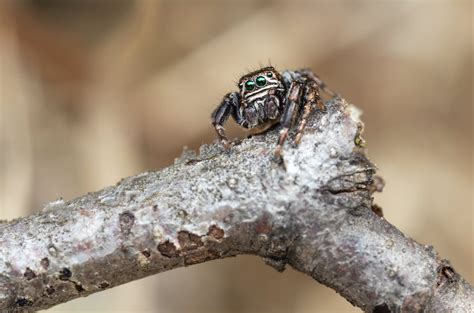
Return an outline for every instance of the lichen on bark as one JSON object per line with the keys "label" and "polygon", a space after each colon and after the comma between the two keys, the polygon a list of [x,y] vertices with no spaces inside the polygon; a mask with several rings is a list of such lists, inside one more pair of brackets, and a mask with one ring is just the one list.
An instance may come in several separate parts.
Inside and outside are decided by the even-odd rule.
{"label": "lichen on bark", "polygon": [[147,276],[175,268],[240,254],[258,255],[280,272],[288,265],[337,291],[350,302],[367,312],[418,312],[473,311],[474,292],[471,286],[445,260],[440,260],[432,247],[422,245],[407,237],[383,218],[373,205],[372,193],[381,189],[381,180],[374,176],[376,169],[366,156],[362,146],[361,123],[358,110],[341,99],[331,99],[325,111],[313,113],[300,146],[294,146],[290,140],[284,147],[283,164],[272,160],[277,134],[276,130],[245,140],[226,151],[219,144],[203,145],[198,153],[187,152],[171,166],[156,172],[148,172],[124,179],[115,185],[70,201],[59,200],[51,203],[37,214],[0,224],[0,309],[4,311],[23,311],[42,309]]}

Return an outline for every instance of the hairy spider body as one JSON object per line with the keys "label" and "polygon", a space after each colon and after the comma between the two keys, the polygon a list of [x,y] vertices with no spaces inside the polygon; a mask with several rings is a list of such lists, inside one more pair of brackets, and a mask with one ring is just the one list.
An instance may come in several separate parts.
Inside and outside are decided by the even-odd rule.
{"label": "hairy spider body", "polygon": [[281,125],[280,134],[275,151],[275,156],[280,156],[282,147],[288,135],[289,130],[295,122],[297,117],[300,116],[295,142],[299,143],[310,113],[316,108],[324,110],[324,105],[319,93],[320,89],[332,96],[337,96],[334,92],[327,88],[323,82],[311,71],[307,69],[292,71],[287,70],[280,73],[272,67],[265,67],[241,77],[238,83],[239,91],[227,94],[221,103],[214,111],[212,115],[212,123],[222,143],[226,148],[230,145],[225,133],[224,124],[230,115],[242,127],[253,130],[263,131],[277,124]]}

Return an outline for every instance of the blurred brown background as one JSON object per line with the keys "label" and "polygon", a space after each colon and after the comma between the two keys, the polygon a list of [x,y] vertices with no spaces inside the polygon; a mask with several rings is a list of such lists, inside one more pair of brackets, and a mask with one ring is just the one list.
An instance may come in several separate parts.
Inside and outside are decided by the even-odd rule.
{"label": "blurred brown background", "polygon": [[[407,234],[424,243],[434,245],[442,256],[450,259],[458,271],[473,283],[474,279],[473,259],[472,80],[472,24],[473,10],[471,1],[214,1],[46,1],[0,1],[0,218],[9,219],[29,214],[58,197],[69,199],[114,183],[123,177],[169,165],[185,145],[194,148],[215,138],[209,123],[209,115],[225,93],[235,88],[235,81],[248,70],[270,62],[279,69],[310,67],[332,87],[363,110],[369,154],[387,182],[386,190],[375,199],[384,209],[386,218]],[[255,257],[237,257],[168,272],[55,307],[52,312],[360,312],[333,291],[290,269],[280,275]],[[229,126],[233,136],[243,136],[236,126]]]}

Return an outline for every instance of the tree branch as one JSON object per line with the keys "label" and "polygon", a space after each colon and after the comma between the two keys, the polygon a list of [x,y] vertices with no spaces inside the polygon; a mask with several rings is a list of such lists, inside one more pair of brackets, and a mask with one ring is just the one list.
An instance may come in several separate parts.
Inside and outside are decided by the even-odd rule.
{"label": "tree branch", "polygon": [[353,304],[368,312],[472,312],[474,308],[474,289],[444,260],[440,260],[432,247],[418,244],[372,211],[372,194],[378,187],[374,177],[375,169],[359,146],[361,125],[356,108],[339,99],[329,101],[327,111],[314,114],[299,147],[285,145],[283,165],[271,160],[277,134],[276,130],[248,139],[226,152],[218,145],[204,145],[198,155],[187,151],[174,165],[157,172],[151,172],[124,179],[116,185],[66,202],[59,200],[48,205],[39,213],[0,225],[0,310],[5,311],[39,310],[146,276],[179,267],[240,254],[252,254],[260,256],[270,265],[281,271],[287,264],[335,290]]}

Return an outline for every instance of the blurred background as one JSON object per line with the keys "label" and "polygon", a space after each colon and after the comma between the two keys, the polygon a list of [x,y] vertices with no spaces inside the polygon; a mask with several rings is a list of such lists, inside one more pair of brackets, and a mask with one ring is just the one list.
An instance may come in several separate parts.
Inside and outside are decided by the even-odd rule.
{"label": "blurred background", "polygon": [[[473,283],[473,166],[472,113],[473,39],[472,26],[473,10],[471,1],[190,1],[74,1],[44,0],[16,1],[0,0],[0,219],[10,219],[27,215],[40,209],[43,204],[61,197],[68,199],[116,183],[120,178],[170,165],[186,145],[194,149],[216,138],[209,124],[209,115],[225,93],[233,90],[240,74],[270,63],[281,70],[310,67],[324,79],[328,85],[364,111],[365,133],[369,155],[387,182],[384,193],[376,195],[376,202],[383,207],[386,218],[404,232],[422,243],[434,245],[442,257],[449,258],[460,273]],[[333,291],[290,269],[280,275],[256,257],[244,256],[171,271],[54,307],[52,312],[360,312]],[[231,137],[245,134],[229,121]]]}

